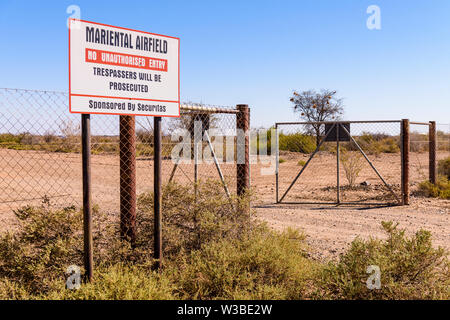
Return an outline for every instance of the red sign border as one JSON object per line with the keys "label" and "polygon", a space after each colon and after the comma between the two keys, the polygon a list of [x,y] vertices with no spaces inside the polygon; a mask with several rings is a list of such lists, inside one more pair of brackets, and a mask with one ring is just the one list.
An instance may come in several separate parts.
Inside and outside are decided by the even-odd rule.
{"label": "red sign border", "polygon": [[[180,38],[176,37],[163,35],[154,33],[121,27],[89,21],[71,18],[69,18],[69,44],[68,48],[69,50],[68,54],[69,60],[69,113],[88,114],[117,115],[143,116],[164,117],[180,117]],[[71,21],[78,21],[103,26],[136,32],[139,32],[178,40],[178,101],[163,100],[151,99],[129,98],[125,97],[101,96],[96,95],[74,94],[71,91],[71,44],[71,40],[70,33],[71,29],[70,25]],[[86,112],[72,111],[71,98],[73,96],[80,96],[98,98],[103,98],[120,99],[141,101],[145,101],[166,102],[178,103],[178,115],[163,115],[155,114],[157,115],[141,114],[113,113],[93,112]]]}

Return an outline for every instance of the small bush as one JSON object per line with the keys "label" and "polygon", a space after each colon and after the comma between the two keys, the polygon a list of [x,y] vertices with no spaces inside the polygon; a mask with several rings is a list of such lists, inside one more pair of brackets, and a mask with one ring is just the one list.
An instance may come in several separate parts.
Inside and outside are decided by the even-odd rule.
{"label": "small bush", "polygon": [[280,234],[270,231],[266,226],[258,226],[240,238],[232,239],[223,239],[203,245],[201,249],[192,253],[186,260],[175,265],[174,273],[183,291],[183,298],[193,299],[299,299],[304,298],[309,294],[315,272],[315,263],[307,259],[303,235],[292,229]]}
{"label": "small bush", "polygon": [[279,134],[279,149],[285,151],[304,153],[312,153],[316,149],[316,145],[314,137],[306,135],[299,133],[293,134]]}
{"label": "small bush", "polygon": [[[392,223],[382,223],[389,239],[354,240],[348,251],[343,254],[338,262],[323,264],[310,258],[303,233],[289,229],[283,232],[271,230],[264,224],[251,219],[245,210],[248,198],[228,200],[218,183],[204,181],[198,185],[198,197],[194,202],[192,188],[169,184],[163,188],[163,233],[164,255],[163,268],[158,272],[151,272],[153,232],[153,195],[149,193],[139,196],[137,229],[138,239],[134,247],[118,239],[118,222],[102,215],[94,206],[94,281],[74,291],[65,289],[66,278],[65,271],[69,265],[83,265],[82,212],[72,207],[62,209],[52,208],[48,203],[36,208],[28,207],[15,212],[21,226],[16,233],[6,233],[0,236],[0,299],[318,299],[449,299],[450,282],[449,263],[445,250],[432,248],[430,232],[421,230],[409,239]],[[381,270],[381,290],[369,290],[366,286],[367,275],[366,268],[370,265],[378,265]]]}
{"label": "small bush", "polygon": [[56,134],[55,136],[54,132],[47,130],[44,134],[42,138],[45,143],[54,143],[57,139]]}
{"label": "small bush", "polygon": [[380,142],[380,146],[381,152],[388,153],[396,153],[400,152],[400,149],[398,141],[396,139],[389,137],[390,138],[386,138],[381,141]]}
{"label": "small bush", "polygon": [[445,177],[440,177],[436,184],[432,184],[431,182],[427,181],[425,181],[419,184],[419,189],[418,194],[427,197],[441,198],[444,199],[450,199],[450,180]]}
{"label": "small bush", "polygon": [[94,274],[94,282],[83,284],[79,290],[67,290],[63,281],[55,285],[55,289],[47,294],[34,296],[35,299],[62,300],[140,300],[172,300],[178,298],[175,296],[176,288],[170,278],[166,277],[161,274],[145,268],[117,263],[117,264],[105,267],[104,265],[96,268]]}
{"label": "small bush", "polygon": [[139,142],[145,143],[148,144],[153,144],[154,137],[153,136],[153,130],[139,129],[137,130],[136,131],[136,136]]}
{"label": "small bush", "polygon": [[21,136],[8,133],[3,133],[5,134],[0,134],[0,144],[16,144],[20,143],[21,139]]}
{"label": "small bush", "polygon": [[[366,153],[373,154],[377,155],[381,153],[395,153],[400,152],[399,138],[397,138],[384,134],[379,134],[363,133],[362,135],[356,138],[356,140],[361,147]],[[353,148],[349,148],[350,151],[357,151],[356,146],[353,146]]]}
{"label": "small bush", "polygon": [[306,161],[303,160],[299,160],[301,161],[298,161],[297,165],[300,166],[305,166],[306,165]]}
{"label": "small bush", "polygon": [[[9,232],[0,235],[0,287],[8,288],[11,293],[25,291],[29,295],[46,293],[54,289],[55,284],[64,283],[65,272],[68,266],[73,265],[83,266],[83,256],[82,211],[77,209],[73,206],[59,209],[52,208],[48,201],[44,201],[43,205],[36,207],[25,207],[14,212],[19,222],[19,230],[13,233]],[[106,221],[107,217],[99,212],[98,208],[94,205],[93,213],[95,229],[93,237],[94,243],[94,259],[96,264],[108,262],[113,263],[118,261],[111,259],[117,257],[117,252],[125,246],[119,242],[116,228],[111,228],[111,224]],[[11,286],[12,283],[20,283],[20,286]],[[121,261],[127,261],[120,256]]]}
{"label": "small bush", "polygon": [[282,158],[279,158],[279,162],[280,164],[286,162],[286,160]]}
{"label": "small bush", "polygon": [[364,164],[362,155],[358,152],[347,151],[343,148],[340,161],[344,169],[345,173],[349,186],[353,186],[356,182],[362,169]]}
{"label": "small bush", "polygon": [[[201,244],[210,241],[227,237],[234,237],[238,236],[247,230],[249,217],[243,210],[247,197],[228,199],[224,192],[221,184],[211,181],[206,181],[199,184],[196,199],[191,186],[182,186],[175,184],[169,184],[164,187],[162,195],[163,227],[163,240],[165,255],[175,255],[183,251],[189,251],[200,248]],[[138,197],[138,208],[140,213],[138,217],[138,238],[137,247],[147,248],[152,246],[153,236],[153,193],[145,193]]]}
{"label": "small bush", "polygon": [[48,285],[48,281],[63,274],[65,266],[71,264],[82,264],[81,256],[82,248],[81,234],[82,226],[81,214],[72,207],[65,208],[60,210],[51,210],[47,205],[40,208],[27,207],[15,212],[21,226],[19,233],[6,233],[0,237],[0,278],[7,278],[14,281],[22,281],[27,284],[29,290],[33,292],[41,290],[45,291]]}
{"label": "small bush", "polygon": [[[353,241],[349,250],[341,256],[339,262],[330,264],[324,270],[322,283],[326,298],[337,299],[448,299],[450,295],[450,276],[449,261],[446,257],[446,253],[442,248],[434,249],[431,242],[431,235],[428,231],[420,230],[411,238],[406,238],[404,230],[400,230],[391,222],[382,222],[383,227],[388,236],[387,240],[370,239],[366,241],[359,239]],[[381,273],[381,289],[369,289],[366,282],[370,274],[366,273],[369,265],[379,266]]]}

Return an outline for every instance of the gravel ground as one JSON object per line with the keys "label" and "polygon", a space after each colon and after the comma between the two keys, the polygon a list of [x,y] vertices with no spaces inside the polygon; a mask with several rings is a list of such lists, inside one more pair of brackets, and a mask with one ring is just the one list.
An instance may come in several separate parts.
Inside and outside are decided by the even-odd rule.
{"label": "gravel ground", "polygon": [[450,250],[450,201],[443,200],[412,198],[412,205],[408,206],[388,207],[365,207],[302,205],[260,205],[255,208],[257,218],[267,221],[275,229],[281,230],[289,227],[298,228],[305,233],[314,257],[320,260],[334,259],[347,248],[350,243],[357,237],[365,238],[374,237],[382,238],[386,235],[382,232],[381,221],[394,221],[399,223],[399,227],[406,229],[406,233],[410,235],[421,229],[431,230],[433,237],[433,244]]}

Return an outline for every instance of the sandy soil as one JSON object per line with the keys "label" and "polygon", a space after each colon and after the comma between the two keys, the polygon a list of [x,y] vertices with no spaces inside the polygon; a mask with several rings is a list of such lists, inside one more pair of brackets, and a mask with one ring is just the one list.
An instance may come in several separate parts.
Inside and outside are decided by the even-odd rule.
{"label": "sandy soil", "polygon": [[403,207],[374,207],[360,206],[356,207],[340,206],[294,205],[266,205],[260,204],[255,207],[257,217],[266,221],[275,228],[281,230],[288,227],[298,228],[305,232],[315,258],[322,259],[336,258],[357,236],[363,238],[376,237],[383,238],[384,236],[381,226],[381,221],[393,221],[398,222],[400,227],[406,229],[409,236],[421,228],[431,231],[433,235],[433,244],[450,250],[450,200],[435,200],[412,198],[412,205]]}
{"label": "sandy soil", "polygon": [[[280,229],[294,227],[302,229],[308,236],[308,240],[315,257],[321,259],[336,257],[356,237],[383,236],[380,222],[390,220],[396,221],[411,234],[421,228],[432,230],[435,245],[444,247],[450,250],[450,201],[411,197],[412,205],[405,207],[311,205],[275,204],[275,178],[273,174],[262,174],[261,169],[268,165],[253,164],[251,170],[251,182],[257,199],[252,203],[257,217],[266,221],[275,228]],[[45,194],[53,204],[66,205],[70,203],[81,206],[81,157],[76,154],[52,153],[0,149],[0,230],[12,229],[16,223],[11,210],[27,204],[40,204]],[[285,202],[312,201],[336,201],[336,159],[334,155],[322,153],[318,155],[311,163],[285,198]],[[119,160],[117,156],[93,155],[92,163],[93,200],[102,210],[118,216],[119,206]],[[341,166],[340,179],[342,187],[341,196],[342,201],[395,202],[395,197],[389,192],[368,163],[364,163],[354,188],[348,188],[344,170]],[[369,157],[396,195],[400,197],[400,154],[383,154]],[[281,163],[279,172],[280,198],[301,168],[298,162],[307,160],[307,156],[289,153],[281,153],[280,157],[286,162]],[[137,194],[153,190],[153,168],[151,159],[137,159]],[[411,153],[411,190],[415,190],[419,182],[427,178],[427,153]],[[193,183],[193,165],[182,164],[176,171],[175,180],[181,183]],[[221,166],[231,191],[235,190],[235,165],[229,164]],[[200,165],[199,174],[201,178],[218,178],[218,174],[213,164]],[[172,160],[163,160],[163,180],[168,181],[173,165]],[[438,157],[442,158],[450,154],[439,153]],[[367,186],[360,186],[360,182],[366,182]]]}

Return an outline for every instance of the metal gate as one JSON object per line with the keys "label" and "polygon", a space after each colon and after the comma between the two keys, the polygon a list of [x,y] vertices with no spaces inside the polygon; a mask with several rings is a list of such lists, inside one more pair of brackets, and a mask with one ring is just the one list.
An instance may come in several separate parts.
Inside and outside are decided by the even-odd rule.
{"label": "metal gate", "polygon": [[409,131],[405,124],[408,120],[392,120],[388,121],[345,121],[323,122],[292,122],[276,123],[275,127],[277,131],[276,140],[276,203],[317,204],[345,204],[398,205],[405,204],[410,200],[404,195],[409,195],[407,173],[408,148]]}

